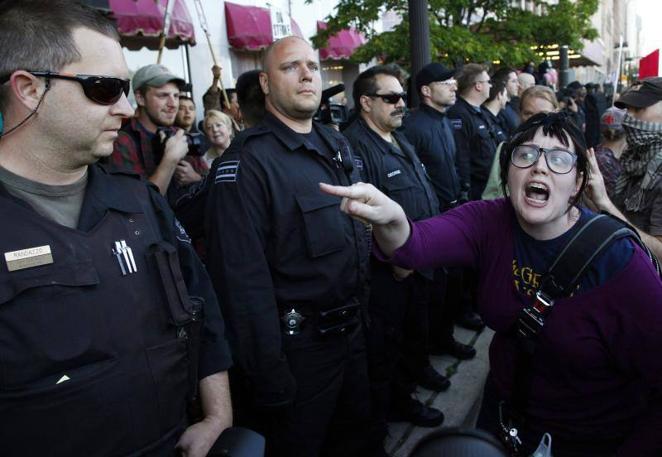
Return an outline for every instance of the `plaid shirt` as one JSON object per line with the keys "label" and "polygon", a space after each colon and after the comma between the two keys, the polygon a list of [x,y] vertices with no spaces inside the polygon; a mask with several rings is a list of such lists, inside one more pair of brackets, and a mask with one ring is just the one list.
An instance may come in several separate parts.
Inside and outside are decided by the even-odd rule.
{"label": "plaid shirt", "polygon": [[124,125],[120,130],[114,144],[114,150],[108,161],[110,168],[118,170],[131,171],[147,178],[153,174],[160,160],[154,152],[153,140],[154,136],[145,129],[136,118],[132,118],[129,122]]}

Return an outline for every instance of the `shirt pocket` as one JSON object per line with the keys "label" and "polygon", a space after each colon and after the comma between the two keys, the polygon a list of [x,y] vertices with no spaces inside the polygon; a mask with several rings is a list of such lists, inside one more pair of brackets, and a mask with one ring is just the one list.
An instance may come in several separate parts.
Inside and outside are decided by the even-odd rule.
{"label": "shirt pocket", "polygon": [[104,334],[104,317],[99,311],[98,306],[80,291],[100,284],[99,276],[91,260],[63,265],[50,265],[13,272],[0,277],[0,363],[4,366],[0,378],[0,388],[12,388],[36,381],[49,372],[84,354],[93,360],[106,358],[107,354],[95,350],[96,341]]}
{"label": "shirt pocket", "polygon": [[319,195],[297,195],[296,199],[302,214],[307,254],[312,258],[316,258],[342,250],[345,245],[345,238],[339,198],[321,194]]}

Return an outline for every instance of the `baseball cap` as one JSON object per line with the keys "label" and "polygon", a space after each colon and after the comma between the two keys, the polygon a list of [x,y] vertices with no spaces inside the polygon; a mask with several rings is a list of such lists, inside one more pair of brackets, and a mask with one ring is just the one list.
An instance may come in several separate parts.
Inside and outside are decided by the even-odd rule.
{"label": "baseball cap", "polygon": [[159,64],[150,64],[137,70],[133,77],[132,82],[133,92],[146,86],[153,87],[159,87],[170,82],[174,82],[182,90],[186,84],[183,79],[171,73],[167,67]]}
{"label": "baseball cap", "polygon": [[623,130],[622,124],[626,111],[615,107],[609,107],[603,114],[600,119],[600,125],[601,129]]}
{"label": "baseball cap", "polygon": [[631,87],[614,103],[616,107],[623,109],[630,107],[637,108],[645,108],[654,104],[662,100],[662,77],[655,77],[645,79],[639,84]]}
{"label": "baseball cap", "polygon": [[422,68],[416,75],[415,78],[417,92],[424,85],[428,85],[433,82],[442,81],[449,79],[455,75],[455,69],[450,69],[439,63],[430,63]]}

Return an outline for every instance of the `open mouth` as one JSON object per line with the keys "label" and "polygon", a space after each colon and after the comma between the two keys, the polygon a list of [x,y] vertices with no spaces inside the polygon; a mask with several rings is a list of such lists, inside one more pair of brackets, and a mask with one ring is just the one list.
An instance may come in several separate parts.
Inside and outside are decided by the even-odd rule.
{"label": "open mouth", "polygon": [[526,197],[535,200],[543,202],[547,201],[549,198],[549,190],[547,186],[543,184],[539,183],[529,183],[525,189],[525,193]]}

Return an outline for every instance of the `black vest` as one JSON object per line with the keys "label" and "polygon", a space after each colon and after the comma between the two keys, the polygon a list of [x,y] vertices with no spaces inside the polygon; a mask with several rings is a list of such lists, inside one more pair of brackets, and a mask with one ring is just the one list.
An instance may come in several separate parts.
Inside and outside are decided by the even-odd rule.
{"label": "black vest", "polygon": [[[3,254],[0,258],[0,452],[3,456],[110,456],[143,455],[179,432],[185,422],[188,365],[185,340],[175,326],[167,303],[162,280],[150,251],[165,244],[152,205],[143,204],[144,212],[130,214],[112,209],[88,232],[67,228],[42,217],[4,192],[0,192],[0,254],[41,246],[50,246],[53,263],[10,272]],[[123,275],[118,257],[113,253],[114,243],[123,239],[132,250],[137,272]],[[133,192],[137,201],[150,202],[147,187],[135,179]]]}

